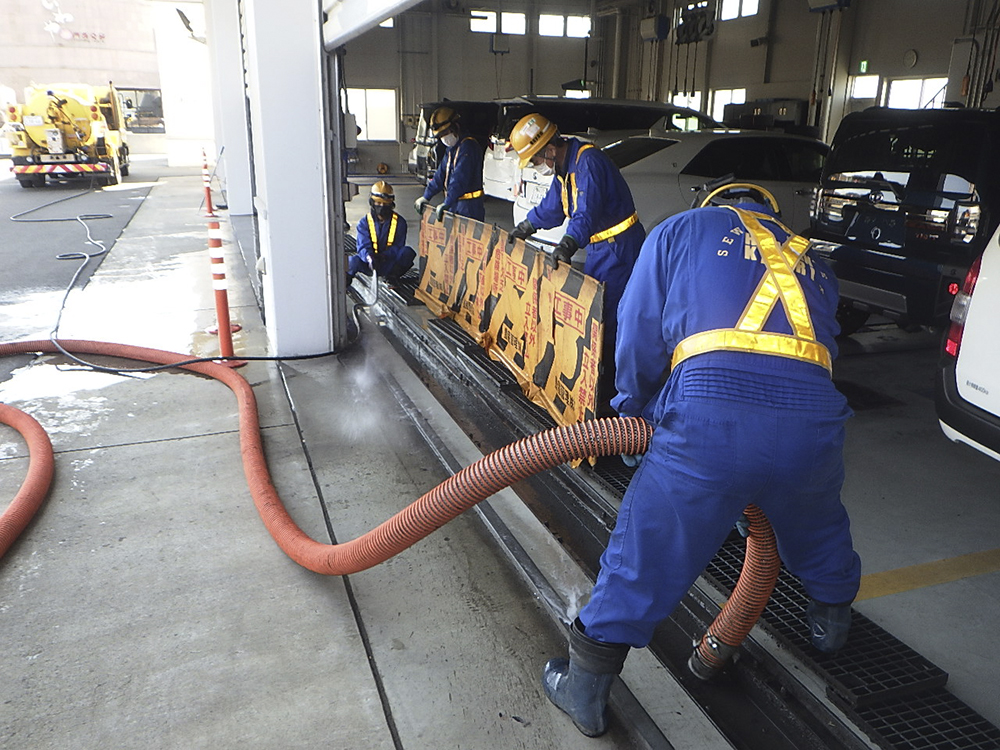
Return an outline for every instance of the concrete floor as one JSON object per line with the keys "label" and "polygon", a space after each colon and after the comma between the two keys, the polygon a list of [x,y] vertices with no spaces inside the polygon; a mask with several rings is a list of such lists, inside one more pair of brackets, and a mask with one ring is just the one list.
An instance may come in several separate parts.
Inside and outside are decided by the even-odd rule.
{"label": "concrete floor", "polygon": [[[43,357],[0,368],[0,398],[34,415],[48,431],[56,448],[56,484],[38,516],[0,563],[0,629],[7,647],[0,715],[0,746],[14,748],[174,747],[179,748],[580,748],[584,741],[569,721],[544,700],[538,678],[546,657],[565,653],[564,639],[471,512],[381,566],[346,577],[321,577],[297,566],[270,540],[255,510],[240,466],[235,400],[219,383],[176,371],[129,377],[74,370],[60,358]],[[344,541],[365,533],[447,476],[398,401],[401,388],[466,464],[479,456],[381,335],[366,335],[357,349],[335,358],[282,363],[251,362],[240,371],[254,386],[272,478],[295,521],[314,539]],[[839,359],[837,376],[895,395],[899,404],[854,417],[848,429],[846,497],[866,575],[1000,547],[999,465],[938,435],[926,378],[935,356],[932,350],[856,356],[879,349],[878,332]],[[114,341],[211,357],[219,343],[204,330],[215,322],[199,176],[164,169],[110,253],[83,290],[70,294],[61,336]],[[990,645],[1000,611],[1000,571],[858,602],[858,609],[949,672],[951,690],[994,723],[999,723],[997,661]],[[657,712],[675,748],[728,748],[665,675],[634,652],[626,665],[626,682],[648,710]],[[226,237],[231,309],[243,329],[233,337],[238,354],[262,354],[266,337],[232,237]],[[25,315],[17,293],[0,295],[0,339],[46,338],[61,295],[48,288]],[[0,484],[11,497],[27,471],[26,451],[17,433],[0,425]],[[586,580],[556,549],[534,551],[552,557],[566,593],[583,594]],[[415,244],[417,186],[391,177]],[[63,251],[51,228],[39,224],[22,257]],[[634,747],[638,741],[616,722],[605,738],[585,741],[587,747]],[[510,227],[509,203],[489,201],[486,220]],[[496,499],[512,524],[532,525],[509,496]],[[367,187],[347,208],[351,229],[367,208]],[[0,196],[19,188],[0,180]]]}
{"label": "concrete floor", "polygon": [[[565,653],[563,637],[519,581],[473,515],[463,516],[386,564],[348,577],[322,577],[298,567],[271,541],[253,506],[240,465],[235,401],[223,385],[178,371],[129,377],[74,370],[57,357],[42,357],[14,370],[0,386],[0,399],[32,414],[50,433],[56,452],[56,481],[42,510],[0,563],[0,626],[6,648],[0,739],[4,748],[220,748],[577,748],[582,740],[570,722],[544,699],[538,677],[545,658]],[[278,364],[253,361],[240,371],[255,387],[271,475],[294,519],[314,540],[351,539],[381,522],[446,477],[381,376],[392,371],[420,399],[399,358],[373,335],[369,346],[338,358]],[[61,336],[113,341],[208,356],[217,353],[215,338],[203,332],[215,318],[203,220],[197,212],[200,177],[167,175],[159,180],[87,287],[70,295]],[[244,327],[234,338],[237,352],[262,353],[264,328],[228,241],[232,318]],[[16,432],[0,425],[0,482],[11,497],[27,470],[26,450]],[[617,725],[591,747],[633,747],[626,730]],[[45,338],[51,317],[34,332],[19,327],[16,338]],[[53,252],[41,227],[33,252]]]}

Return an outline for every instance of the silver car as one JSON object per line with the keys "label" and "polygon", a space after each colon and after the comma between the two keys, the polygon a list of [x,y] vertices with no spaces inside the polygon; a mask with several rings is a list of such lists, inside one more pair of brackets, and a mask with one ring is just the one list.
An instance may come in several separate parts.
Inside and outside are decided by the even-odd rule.
{"label": "silver car", "polygon": [[1000,461],[1000,345],[995,326],[1000,319],[1000,228],[994,234],[983,253],[973,262],[953,302],[950,327],[944,342],[944,349],[936,379],[935,405],[941,428],[949,439],[967,444]]}
{"label": "silver car", "polygon": [[[794,231],[803,232],[809,227],[811,194],[818,183],[829,147],[817,139],[774,132],[743,130],[686,131],[656,132],[625,138],[602,149],[619,168],[632,193],[640,220],[647,232],[666,218],[690,207],[699,187],[712,180],[731,175],[735,181],[756,183],[772,192],[779,203],[783,222]],[[540,202],[553,178],[542,178],[530,167],[523,170],[521,187],[514,206],[513,221],[515,226]],[[555,245],[564,234],[564,227],[537,232],[532,237]]]}

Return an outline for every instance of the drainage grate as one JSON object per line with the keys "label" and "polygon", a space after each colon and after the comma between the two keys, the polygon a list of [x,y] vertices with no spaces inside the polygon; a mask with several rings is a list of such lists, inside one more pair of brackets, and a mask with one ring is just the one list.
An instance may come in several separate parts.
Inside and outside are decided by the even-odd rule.
{"label": "drainage grate", "polygon": [[[804,661],[827,680],[830,690],[850,705],[861,706],[944,686],[949,675],[857,611],[852,612],[852,627],[849,642],[834,655],[820,654],[808,644],[809,627],[805,618],[805,609],[809,601],[799,581],[786,570],[782,568],[776,587],[761,618],[791,648],[799,652]],[[705,571],[720,589],[728,593],[735,585],[743,564],[745,545],[742,539],[730,539]]]}
{"label": "drainage grate", "polygon": [[414,296],[419,283],[419,278],[412,270],[400,278],[391,282],[387,282],[388,293],[398,301],[407,306],[412,306],[424,304]]}
{"label": "drainage grate", "polygon": [[875,743],[888,750],[1000,750],[1000,731],[967,705],[944,689],[937,689],[918,696],[909,696],[860,708],[844,705],[840,706]]}
{"label": "drainage grate", "polygon": [[491,380],[504,389],[514,388],[520,393],[520,388],[512,375],[507,368],[490,358],[486,352],[478,345],[471,343],[463,347],[460,352],[469,362]]}
{"label": "drainage grate", "polygon": [[428,325],[456,345],[463,349],[471,344],[474,344],[472,338],[463,330],[459,324],[452,319],[448,318],[435,318],[428,321]]}
{"label": "drainage grate", "polygon": [[623,496],[635,472],[635,468],[631,468],[624,465],[619,457],[601,457],[592,470],[595,476],[604,483],[607,487],[620,496]]}

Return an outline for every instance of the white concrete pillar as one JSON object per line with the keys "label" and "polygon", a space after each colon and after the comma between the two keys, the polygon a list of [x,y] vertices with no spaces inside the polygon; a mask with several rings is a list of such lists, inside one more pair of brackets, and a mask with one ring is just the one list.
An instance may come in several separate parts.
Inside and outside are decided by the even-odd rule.
{"label": "white concrete pillar", "polygon": [[313,0],[247,0],[245,4],[251,132],[260,247],[264,270],[262,282],[266,322],[271,354],[282,356],[315,354],[333,350],[331,255],[327,210],[330,186],[323,98],[323,60],[318,3]]}
{"label": "white concrete pillar", "polygon": [[[202,148],[209,155],[215,153],[211,75],[207,44],[204,37],[205,21],[202,2],[154,2],[153,7],[154,29],[164,116],[168,165],[173,166],[202,166]],[[189,32],[185,27],[179,13],[180,9],[193,29]]]}
{"label": "white concrete pillar", "polygon": [[223,185],[230,215],[251,215],[253,211],[253,193],[251,177],[248,107],[243,69],[243,55],[238,4],[238,0],[206,0],[206,26],[212,72],[214,115],[217,168],[216,173]]}

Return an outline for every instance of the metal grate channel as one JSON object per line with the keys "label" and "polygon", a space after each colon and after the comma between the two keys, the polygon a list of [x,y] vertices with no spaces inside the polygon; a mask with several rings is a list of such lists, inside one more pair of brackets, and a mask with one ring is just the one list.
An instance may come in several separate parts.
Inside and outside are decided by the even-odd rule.
{"label": "metal grate channel", "polygon": [[464,348],[474,343],[471,337],[463,330],[459,324],[452,319],[448,318],[435,318],[428,321],[428,325],[437,332],[445,337],[460,348]]}
{"label": "metal grate channel", "polygon": [[611,490],[619,496],[623,496],[635,472],[635,468],[625,466],[619,457],[602,457],[592,469],[593,474]]}
{"label": "metal grate channel", "polygon": [[424,304],[414,296],[419,283],[419,276],[411,269],[407,274],[391,282],[386,282],[388,290],[388,294],[397,301],[407,306],[412,306]]}
{"label": "metal grate channel", "polygon": [[1000,750],[1000,729],[991,724],[959,699],[943,689],[937,689],[917,696],[909,696],[860,708],[842,705],[843,709],[874,742],[887,750]]}
{"label": "metal grate channel", "polygon": [[[851,705],[861,706],[944,686],[949,676],[945,672],[861,614],[853,610],[851,635],[847,644],[834,655],[820,654],[808,644],[809,627],[805,617],[805,610],[809,600],[797,578],[783,568],[774,591],[762,616],[763,621],[791,648],[797,650],[805,663],[811,663],[813,669],[824,677],[829,685],[829,690]],[[735,585],[743,564],[745,545],[742,539],[729,539],[705,571],[720,589],[728,593]]]}
{"label": "metal grate channel", "polygon": [[486,352],[479,346],[473,343],[461,348],[460,353],[470,363],[504,390],[520,393],[520,387],[514,377],[506,367],[490,358]]}

